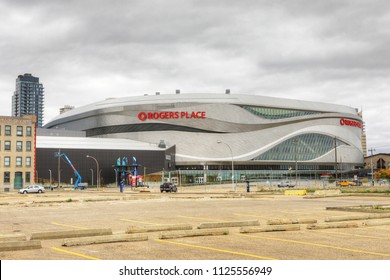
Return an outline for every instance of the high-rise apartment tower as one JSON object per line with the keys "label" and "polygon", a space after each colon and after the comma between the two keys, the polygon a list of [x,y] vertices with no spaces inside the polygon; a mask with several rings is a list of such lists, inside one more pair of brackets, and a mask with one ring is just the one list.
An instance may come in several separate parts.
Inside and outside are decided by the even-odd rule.
{"label": "high-rise apartment tower", "polygon": [[26,74],[18,76],[16,80],[16,89],[13,95],[12,100],[12,116],[36,115],[37,119],[37,126],[42,128],[43,124],[44,102],[44,89],[43,85],[39,82],[39,78],[35,77],[30,74],[26,73]]}

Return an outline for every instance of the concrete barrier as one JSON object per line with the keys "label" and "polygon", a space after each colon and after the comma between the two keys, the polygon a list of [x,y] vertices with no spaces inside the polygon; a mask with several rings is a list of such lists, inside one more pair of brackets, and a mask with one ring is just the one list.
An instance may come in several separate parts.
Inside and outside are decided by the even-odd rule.
{"label": "concrete barrier", "polygon": [[240,233],[248,233],[265,232],[284,231],[299,231],[300,229],[300,225],[272,225],[274,226],[256,227],[244,227],[240,229]]}
{"label": "concrete barrier", "polygon": [[365,221],[361,224],[364,226],[375,226],[386,225],[390,225],[390,220],[368,220],[370,221]]}
{"label": "concrete barrier", "polygon": [[302,196],[307,194],[307,191],[305,190],[285,190],[284,193],[284,195],[302,195]]}
{"label": "concrete barrier", "polygon": [[0,237],[0,242],[13,241],[25,241],[27,240],[27,236],[25,234],[19,233],[15,233],[17,234],[1,234]]}
{"label": "concrete barrier", "polygon": [[25,250],[38,249],[42,248],[41,243],[41,241],[6,241],[4,242],[0,242],[0,251],[8,251]]}
{"label": "concrete barrier", "polygon": [[159,238],[162,239],[169,239],[186,237],[205,236],[226,235],[230,234],[228,229],[194,229],[196,230],[177,231],[173,231],[161,232]]}
{"label": "concrete barrier", "polygon": [[163,231],[182,230],[192,230],[192,226],[188,224],[173,224],[171,225],[153,225],[141,227],[136,227],[132,226],[127,229],[126,232],[127,233],[129,234],[134,233],[139,233],[150,232]]}
{"label": "concrete barrier", "polygon": [[74,230],[58,231],[44,232],[40,232],[32,233],[30,239],[31,240],[41,240],[52,239],[71,238],[80,237],[93,236],[106,235],[110,235],[112,234],[112,230],[108,228],[104,229],[86,229]]}
{"label": "concrete barrier", "polygon": [[351,222],[346,223],[329,223],[313,224],[309,224],[306,228],[310,230],[324,229],[339,228],[357,228],[359,224]]}
{"label": "concrete barrier", "polygon": [[106,243],[125,242],[131,242],[144,241],[148,240],[148,236],[145,234],[120,234],[116,235],[109,235],[101,236],[85,237],[77,238],[65,239],[62,244],[62,246],[68,246],[66,247],[73,246],[83,245],[98,244]]}
{"label": "concrete barrier", "polygon": [[268,220],[267,223],[269,225],[276,225],[293,224],[310,224],[317,223],[317,221],[316,219],[304,218],[298,218],[294,219],[276,219]]}
{"label": "concrete barrier", "polygon": [[325,222],[335,222],[353,220],[360,220],[375,219],[390,218],[390,213],[372,213],[370,214],[353,215],[347,216],[341,216],[329,217],[325,218]]}
{"label": "concrete barrier", "polygon": [[255,220],[250,220],[252,221],[241,221],[221,222],[214,222],[204,223],[200,224],[197,228],[199,229],[212,228],[219,228],[234,227],[253,226],[258,226],[260,225],[259,221]]}

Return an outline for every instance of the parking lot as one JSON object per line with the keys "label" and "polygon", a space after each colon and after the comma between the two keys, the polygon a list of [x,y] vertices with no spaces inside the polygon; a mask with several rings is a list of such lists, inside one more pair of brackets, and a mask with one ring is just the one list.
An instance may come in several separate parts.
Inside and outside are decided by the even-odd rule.
{"label": "parking lot", "polygon": [[[369,205],[390,205],[389,195],[353,196],[336,196],[313,198],[293,195],[287,196],[280,192],[253,192],[248,194],[239,190],[235,193],[225,190],[218,191],[203,189],[196,191],[179,189],[178,193],[140,192],[126,191],[120,194],[117,190],[93,191],[54,191],[41,194],[29,194],[25,195],[13,193],[0,195],[0,234],[9,234],[22,233],[28,236],[35,232],[80,229],[111,228],[114,234],[124,233],[129,226],[141,227],[147,225],[190,224],[195,228],[205,222],[258,221],[264,227],[270,219],[282,219],[311,218],[323,223],[326,217],[351,215],[351,212],[326,210],[326,207]],[[360,227],[313,230],[307,230],[305,224],[301,224],[299,231],[240,233],[240,227],[229,228],[229,235],[188,237],[169,239],[159,239],[159,232],[149,232],[147,241],[110,243],[66,247],[62,246],[63,239],[42,240],[42,249],[9,251],[0,252],[0,260],[27,260],[31,259],[46,260],[79,260],[86,259],[119,260],[127,259],[142,260],[253,260],[257,259],[270,260],[390,260],[390,225],[364,226],[358,221]],[[354,212],[353,215],[362,214]]]}

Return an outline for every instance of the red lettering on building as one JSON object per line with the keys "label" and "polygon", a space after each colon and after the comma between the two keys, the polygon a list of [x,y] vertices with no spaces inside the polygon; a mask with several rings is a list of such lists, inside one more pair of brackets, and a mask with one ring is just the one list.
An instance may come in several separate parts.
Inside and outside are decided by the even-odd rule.
{"label": "red lettering on building", "polygon": [[145,121],[147,118],[147,114],[144,112],[140,112],[138,115],[138,119],[142,121]]}
{"label": "red lettering on building", "polygon": [[344,125],[348,126],[357,127],[361,129],[362,127],[362,123],[361,123],[357,121],[341,118],[340,121],[340,125],[344,126]]}
{"label": "red lettering on building", "polygon": [[206,112],[197,111],[193,111],[191,112],[142,112],[138,113],[138,118],[140,121],[153,120],[175,119],[205,119],[206,117]]}

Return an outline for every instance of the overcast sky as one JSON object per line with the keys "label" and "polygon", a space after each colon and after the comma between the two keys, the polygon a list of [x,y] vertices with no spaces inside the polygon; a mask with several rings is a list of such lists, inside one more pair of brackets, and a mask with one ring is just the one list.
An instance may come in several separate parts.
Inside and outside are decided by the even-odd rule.
{"label": "overcast sky", "polygon": [[45,88],[45,123],[54,118],[66,103],[77,107],[108,98],[159,93],[163,94],[174,93],[177,88],[183,93],[222,93],[229,88],[233,94],[250,94],[335,103],[363,109],[369,148],[375,148],[377,152],[390,152],[390,0],[217,0],[33,0],[0,0],[0,115],[10,115],[16,76],[26,73],[39,77]]}

